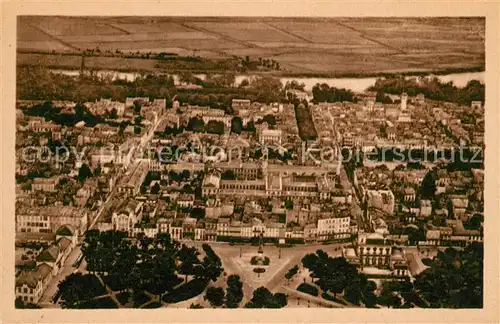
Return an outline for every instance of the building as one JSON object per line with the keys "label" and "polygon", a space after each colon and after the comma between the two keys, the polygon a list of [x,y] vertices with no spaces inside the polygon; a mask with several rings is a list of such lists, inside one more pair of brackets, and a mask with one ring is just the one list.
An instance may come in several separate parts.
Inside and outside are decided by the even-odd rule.
{"label": "building", "polygon": [[366,190],[366,199],[368,207],[372,207],[380,210],[390,215],[394,215],[395,205],[395,199],[394,195],[391,190],[388,189],[384,190]]}
{"label": "building", "polygon": [[127,97],[125,103],[125,108],[132,108],[134,107],[134,103],[137,102],[141,104],[149,103],[149,98],[147,97],[132,97],[134,98]]}
{"label": "building", "polygon": [[127,172],[122,178],[120,183],[118,187],[118,192],[124,192],[130,195],[138,195],[140,191],[140,188],[145,179],[146,176],[149,170],[149,161],[144,160],[140,160],[132,166],[132,170]]}
{"label": "building", "polygon": [[231,105],[233,112],[237,113],[241,110],[246,110],[250,109],[251,102],[249,101],[251,100],[243,99],[233,99],[232,101],[232,105]]}
{"label": "building", "polygon": [[[340,163],[326,165],[310,166],[298,166],[271,164],[239,163],[232,162],[215,164],[212,171],[206,173],[202,187],[202,194],[206,196],[249,196],[293,198],[303,198],[307,197],[323,199],[331,199],[337,202],[351,202],[352,194],[350,187],[337,187],[334,180],[339,177],[340,169]],[[226,171],[231,171],[236,180],[231,179],[225,180],[223,176]]]}
{"label": "building", "polygon": [[424,105],[425,103],[425,95],[421,93],[416,95],[415,102],[420,105]]}
{"label": "building", "polygon": [[172,221],[169,228],[169,233],[172,239],[176,240],[180,240],[184,237],[183,226],[183,220],[179,218],[177,218]]}
{"label": "building", "polygon": [[350,236],[350,224],[351,218],[348,216],[342,217],[327,217],[322,218],[318,219],[317,224],[317,234],[318,240],[325,240],[335,238],[345,238]]}
{"label": "building", "polygon": [[358,239],[358,254],[361,266],[372,266],[382,268],[389,266],[390,258],[392,251],[392,241],[386,239],[382,234],[376,233],[372,233],[367,235],[360,235]]}
{"label": "building", "polygon": [[69,206],[38,206],[36,207],[23,207],[16,211],[16,231],[19,233],[55,233],[57,229],[64,225],[69,225],[82,232],[86,231],[88,224],[88,214],[86,210]]}
{"label": "building", "polygon": [[34,270],[28,271],[23,271],[20,275],[16,277],[15,286],[15,297],[26,303],[38,303],[48,285],[52,278],[58,274],[66,259],[76,245],[76,240],[78,232],[70,226],[64,226],[57,230],[55,242],[40,252],[36,257],[36,266]]}
{"label": "building", "polygon": [[53,192],[57,192],[56,187],[59,182],[60,177],[58,176],[53,176],[55,177],[47,178],[34,178],[31,187],[33,191]]}
{"label": "building", "polygon": [[259,142],[263,144],[281,144],[283,135],[282,130],[276,129],[262,129],[259,133]]}
{"label": "building", "polygon": [[285,236],[285,225],[284,223],[270,222],[266,222],[264,225],[264,230],[263,237],[270,238],[284,238]]}
{"label": "building", "polygon": [[230,218],[219,218],[217,222],[217,236],[225,236],[225,237],[229,236],[229,231],[231,220]]}
{"label": "building", "polygon": [[474,109],[481,109],[482,107],[482,101],[472,101],[471,104],[471,108]]}
{"label": "building", "polygon": [[195,195],[193,194],[182,194],[178,196],[176,203],[181,207],[185,208],[192,207],[194,204],[195,199]]}
{"label": "building", "polygon": [[21,273],[16,279],[15,284],[15,297],[19,299],[26,303],[31,303],[35,304],[38,303],[43,294],[43,293],[53,276],[52,273],[52,268],[47,264],[43,263],[39,265],[33,270]]}
{"label": "building", "polygon": [[395,242],[391,239],[379,233],[361,233],[358,238],[357,244],[356,248],[344,248],[342,252],[349,262],[360,267],[361,271],[369,277],[374,274],[379,278],[386,278],[390,280],[407,280],[410,276],[410,272],[404,251],[396,247]]}
{"label": "building", "polygon": [[123,201],[113,213],[111,218],[111,222],[113,230],[118,231],[123,231],[129,233],[130,236],[132,236],[134,231],[134,227],[138,221],[142,219],[143,205],[144,203],[138,201],[134,199],[129,199]]}
{"label": "building", "polygon": [[404,112],[407,110],[407,103],[408,97],[407,93],[402,93],[401,96],[401,111]]}
{"label": "building", "polygon": [[425,218],[430,216],[432,212],[432,205],[430,200],[422,200],[424,199],[420,200],[420,216]]}
{"label": "building", "polygon": [[307,93],[303,91],[295,89],[288,89],[286,92],[287,99],[288,98],[295,98],[301,101],[306,100],[307,100]]}
{"label": "building", "polygon": [[[104,99],[102,98],[98,101],[85,103],[85,105],[93,115],[104,115],[105,113],[109,113],[114,110],[118,117],[122,117],[125,112],[125,104],[120,102],[114,101],[111,99]],[[133,107],[133,102],[132,105]]]}

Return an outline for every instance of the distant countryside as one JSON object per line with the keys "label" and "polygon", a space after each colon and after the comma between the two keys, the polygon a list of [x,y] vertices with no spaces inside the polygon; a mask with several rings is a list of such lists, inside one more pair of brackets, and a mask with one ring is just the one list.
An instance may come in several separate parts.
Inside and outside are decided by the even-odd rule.
{"label": "distant countryside", "polygon": [[79,69],[84,65],[89,68],[128,71],[181,71],[206,72],[225,71],[246,72],[251,71],[293,76],[319,76],[330,77],[408,73],[445,73],[484,70],[484,18],[404,18],[387,20],[383,18],[326,18],[322,19],[294,18],[276,18],[134,17],[60,17],[24,16],[18,18],[18,65],[42,65],[52,68]]}

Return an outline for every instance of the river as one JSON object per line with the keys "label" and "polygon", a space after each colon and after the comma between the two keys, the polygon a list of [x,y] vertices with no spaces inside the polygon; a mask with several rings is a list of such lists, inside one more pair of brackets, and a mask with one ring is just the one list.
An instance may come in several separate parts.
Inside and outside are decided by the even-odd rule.
{"label": "river", "polygon": [[[369,87],[375,84],[377,77],[357,78],[309,78],[299,77],[295,78],[291,77],[283,77],[279,79],[284,84],[288,81],[295,80],[301,83],[305,83],[305,91],[311,91],[314,85],[318,83],[324,83],[337,88],[344,88],[349,89],[355,92],[363,92]],[[451,81],[458,87],[464,87],[470,80],[477,80],[484,83],[484,72],[467,72],[465,73],[456,73],[444,75],[437,75],[440,81],[447,83]],[[124,79],[130,81],[134,80],[142,74],[138,72],[122,72],[105,70],[97,71],[98,75],[110,75],[115,79]],[[72,76],[79,76],[79,70],[73,70],[53,69],[52,72]],[[251,79],[257,75],[248,74],[246,75],[236,75],[235,80],[236,85],[238,85],[245,79]],[[175,83],[178,84],[180,83],[178,75],[172,74]],[[201,79],[205,79],[207,75],[203,74],[194,75]]]}

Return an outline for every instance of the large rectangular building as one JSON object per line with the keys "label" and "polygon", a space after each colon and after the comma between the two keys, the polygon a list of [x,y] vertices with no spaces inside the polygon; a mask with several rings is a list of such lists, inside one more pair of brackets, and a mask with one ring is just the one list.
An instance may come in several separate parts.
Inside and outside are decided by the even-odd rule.
{"label": "large rectangular building", "polygon": [[41,206],[37,207],[26,207],[22,208],[16,212],[16,231],[22,233],[55,233],[57,229],[64,225],[70,225],[76,228],[81,232],[83,232],[87,229],[88,223],[88,215],[86,210],[69,206]]}

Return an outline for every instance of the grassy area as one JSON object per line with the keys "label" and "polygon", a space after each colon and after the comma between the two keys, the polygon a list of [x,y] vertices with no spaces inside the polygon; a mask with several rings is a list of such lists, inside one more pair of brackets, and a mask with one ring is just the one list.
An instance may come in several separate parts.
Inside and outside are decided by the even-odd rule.
{"label": "grassy area", "polygon": [[311,140],[316,139],[318,135],[313,122],[311,114],[308,107],[302,104],[298,104],[295,108],[296,119],[299,132],[299,134],[302,140]]}
{"label": "grassy area", "polygon": [[347,305],[347,303],[346,302],[335,297],[327,293],[322,293],[321,297],[327,300],[338,303],[345,305]]}
{"label": "grassy area", "polygon": [[158,302],[153,302],[151,303],[150,303],[143,307],[142,308],[148,309],[159,308],[163,305],[162,304]]}
{"label": "grassy area", "polygon": [[134,307],[138,308],[139,307],[147,302],[149,302],[151,299],[148,295],[143,292],[136,293],[138,294],[133,295]]}
{"label": "grassy area", "polygon": [[175,303],[189,299],[199,295],[204,291],[207,286],[207,282],[202,279],[193,279],[187,283],[182,285],[168,294],[164,295],[163,301],[169,303]]}
{"label": "grassy area", "polygon": [[434,262],[433,261],[433,260],[428,258],[424,258],[421,260],[424,265],[428,266],[432,266]]}
{"label": "grassy area", "polygon": [[125,305],[128,301],[131,295],[131,293],[127,291],[123,292],[122,292],[116,295],[117,300],[119,301],[121,305]]}
{"label": "grassy area", "polygon": [[106,297],[102,298],[94,299],[88,302],[79,304],[77,308],[84,309],[103,309],[118,308],[118,305],[110,298],[112,297]]}
{"label": "grassy area", "polygon": [[[485,18],[328,18],[261,18],[207,17],[102,17],[89,19],[85,18],[31,16],[18,18],[18,49],[22,51],[36,51],[74,53],[89,49],[98,50],[102,53],[137,53],[171,53],[183,56],[196,56],[222,62],[238,62],[247,55],[252,59],[277,60],[282,68],[277,73],[338,76],[355,75],[367,75],[381,73],[400,73],[480,68],[484,69],[485,55],[484,42]],[[85,63],[95,68],[128,70],[175,69],[196,69],[200,72],[218,68],[218,64],[186,65],[164,61],[160,64],[155,60],[121,60],[114,58],[91,58]],[[61,58],[57,65],[79,67],[74,61]],[[34,58],[19,58],[19,64],[35,64]]]}
{"label": "grassy area", "polygon": [[166,284],[162,285],[158,283],[153,284],[150,286],[145,287],[146,290],[152,294],[157,295],[164,293],[165,291],[169,291],[169,289],[178,285],[184,281],[184,279],[176,276],[176,277],[172,279],[169,283],[164,283]]}
{"label": "grassy area", "polygon": [[124,289],[128,287],[122,286],[120,285],[118,280],[117,276],[111,275],[107,275],[109,276],[104,276],[102,277],[103,281],[111,290],[115,291],[119,291]]}
{"label": "grassy area", "polygon": [[93,297],[94,296],[98,296],[106,294],[107,292],[106,288],[102,285],[98,278],[94,275],[84,275],[87,281],[87,286],[89,291],[91,291]]}
{"label": "grassy area", "polygon": [[297,288],[298,291],[309,294],[314,296],[318,296],[319,292],[318,288],[312,285],[305,283],[301,283]]}

